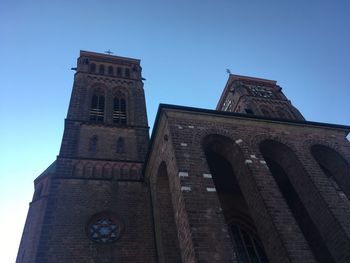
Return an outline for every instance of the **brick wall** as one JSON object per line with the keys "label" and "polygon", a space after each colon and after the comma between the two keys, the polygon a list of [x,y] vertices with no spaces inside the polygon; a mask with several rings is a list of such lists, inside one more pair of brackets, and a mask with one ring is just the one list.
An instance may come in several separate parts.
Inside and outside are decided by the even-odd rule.
{"label": "brick wall", "polygon": [[203,175],[210,173],[202,145],[204,138],[212,134],[225,137],[241,150],[240,156],[231,156],[231,162],[244,197],[248,206],[259,236],[262,241],[270,262],[315,262],[313,253],[264,160],[259,148],[260,143],[267,139],[277,141],[289,147],[300,161],[303,174],[288,174],[292,183],[312,220],[319,230],[335,262],[346,262],[350,259],[349,250],[349,202],[339,195],[311,155],[309,147],[317,142],[331,147],[341,154],[346,162],[350,164],[349,153],[349,142],[345,139],[344,132],[340,129],[314,125],[301,125],[283,122],[248,119],[242,118],[173,110],[168,109],[158,122],[156,135],[153,139],[153,146],[146,168],[146,176],[153,182],[157,165],[164,161],[168,168],[170,189],[183,262],[235,262],[229,251],[233,247],[229,238],[222,234],[228,229],[220,209],[220,205],[213,180]]}
{"label": "brick wall", "polygon": [[[51,188],[47,208],[40,238],[40,245],[34,262],[150,262],[155,262],[155,256],[149,192],[147,186],[141,182],[121,182],[106,180],[58,179],[54,179]],[[93,215],[106,210],[116,215],[124,224],[123,233],[118,241],[109,245],[99,245],[89,239],[86,230],[87,223]]]}

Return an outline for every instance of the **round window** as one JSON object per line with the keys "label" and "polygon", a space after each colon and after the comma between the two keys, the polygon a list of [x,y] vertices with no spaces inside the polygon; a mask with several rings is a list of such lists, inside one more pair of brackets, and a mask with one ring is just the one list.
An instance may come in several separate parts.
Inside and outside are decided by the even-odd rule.
{"label": "round window", "polygon": [[105,244],[112,243],[119,239],[121,235],[123,229],[123,225],[119,219],[114,215],[110,213],[99,213],[101,214],[94,215],[89,222],[87,229],[87,234],[91,240],[97,243]]}

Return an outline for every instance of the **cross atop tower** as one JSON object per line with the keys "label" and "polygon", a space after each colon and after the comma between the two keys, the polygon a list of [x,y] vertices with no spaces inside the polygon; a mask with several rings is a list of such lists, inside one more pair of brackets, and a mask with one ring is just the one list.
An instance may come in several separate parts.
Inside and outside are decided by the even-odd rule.
{"label": "cross atop tower", "polygon": [[109,55],[110,55],[114,53],[115,52],[112,52],[109,48],[108,50],[104,52]]}

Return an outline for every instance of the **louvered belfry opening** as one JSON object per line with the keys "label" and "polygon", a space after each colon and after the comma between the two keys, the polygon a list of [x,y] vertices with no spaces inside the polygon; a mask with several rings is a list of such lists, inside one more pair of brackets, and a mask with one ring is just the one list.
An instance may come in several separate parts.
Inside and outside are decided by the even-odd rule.
{"label": "louvered belfry opening", "polygon": [[94,93],[92,97],[91,103],[90,114],[90,120],[92,121],[103,122],[104,120],[105,99],[104,95],[101,93]]}
{"label": "louvered belfry opening", "polygon": [[120,94],[119,94],[114,97],[113,106],[113,123],[118,124],[126,124],[127,122],[126,105],[126,101],[124,97]]}

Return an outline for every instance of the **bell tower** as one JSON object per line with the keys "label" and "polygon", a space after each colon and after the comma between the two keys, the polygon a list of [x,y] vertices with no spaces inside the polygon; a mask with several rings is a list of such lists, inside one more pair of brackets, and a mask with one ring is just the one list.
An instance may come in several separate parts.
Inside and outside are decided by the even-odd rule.
{"label": "bell tower", "polygon": [[[35,180],[35,192],[29,210],[17,258],[17,263],[34,262],[137,262],[153,262],[155,259],[149,191],[143,179],[141,170],[145,159],[149,141],[149,131],[141,71],[140,60],[85,51],[81,51],[75,69],[74,82],[59,155],[54,163]],[[137,255],[130,253],[130,251],[138,251]]]}
{"label": "bell tower", "polygon": [[125,58],[103,54],[81,51],[78,59],[72,94],[65,124],[65,129],[60,152],[60,156],[65,157],[103,159],[143,162],[146,153],[148,141],[148,126],[140,63],[138,59]]}
{"label": "bell tower", "polygon": [[276,81],[257,78],[237,75],[230,74],[229,78],[217,106],[217,110],[241,113],[249,114],[259,116],[269,117],[294,120],[305,120],[301,114],[291,103],[283,93],[281,87],[277,85]]}

